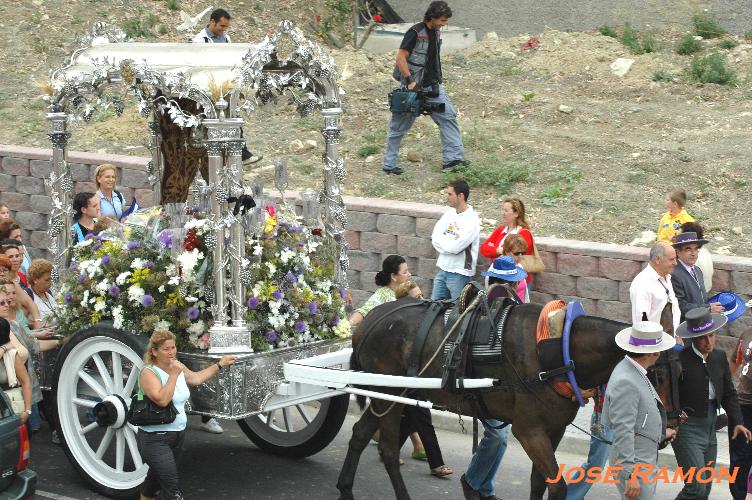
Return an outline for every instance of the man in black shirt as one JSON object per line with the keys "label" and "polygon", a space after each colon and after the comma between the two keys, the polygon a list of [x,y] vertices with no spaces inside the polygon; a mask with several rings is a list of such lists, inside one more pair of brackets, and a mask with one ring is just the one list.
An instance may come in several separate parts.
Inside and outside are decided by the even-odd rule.
{"label": "man in black shirt", "polygon": [[[465,166],[470,163],[464,159],[464,148],[459,128],[456,119],[456,110],[446,94],[442,85],[442,74],[440,58],[441,41],[440,36],[440,28],[445,27],[453,13],[445,1],[434,1],[429,6],[424,16],[424,21],[413,26],[406,33],[398,51],[393,77],[409,90],[420,90],[432,96],[427,98],[428,103],[444,104],[444,110],[432,112],[431,117],[439,127],[443,153],[443,170],[448,171],[458,166]],[[410,113],[392,113],[387,136],[387,149],[385,153],[382,168],[386,173],[400,175],[404,170],[397,166],[400,144],[403,137],[410,129],[418,115]]]}

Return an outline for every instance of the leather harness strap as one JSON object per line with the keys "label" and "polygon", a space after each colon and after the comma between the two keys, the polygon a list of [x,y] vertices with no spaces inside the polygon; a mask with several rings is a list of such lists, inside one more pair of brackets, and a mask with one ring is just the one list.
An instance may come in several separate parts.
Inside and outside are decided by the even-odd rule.
{"label": "leather harness strap", "polygon": [[429,331],[435,320],[443,311],[445,307],[444,303],[440,302],[432,302],[425,313],[412,345],[408,366],[407,375],[413,377],[417,376],[420,368],[420,359]]}

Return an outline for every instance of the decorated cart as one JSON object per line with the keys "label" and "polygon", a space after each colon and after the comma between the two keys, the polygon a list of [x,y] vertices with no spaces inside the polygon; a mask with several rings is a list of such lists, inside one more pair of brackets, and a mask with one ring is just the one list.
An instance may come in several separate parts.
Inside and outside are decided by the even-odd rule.
{"label": "decorated cart", "polygon": [[[54,279],[58,293],[57,331],[67,336],[63,348],[40,359],[42,386],[52,391],[65,452],[74,466],[95,490],[111,496],[132,495],[147,473],[136,445],[136,429],[124,419],[137,379],[147,338],[154,331],[167,328],[178,335],[179,359],[194,371],[211,365],[224,353],[237,353],[239,361],[205,384],[191,390],[191,413],[236,420],[249,439],[267,451],[291,457],[306,457],[323,449],[339,431],[347,409],[349,395],[323,387],[284,381],[284,362],[339,351],[349,343],[350,327],[344,315],[347,257],[343,235],[346,213],[340,194],[345,168],[338,156],[341,107],[336,68],[331,57],[287,22],[280,23],[279,32],[257,44],[160,44],[127,42],[121,31],[98,23],[62,67],[52,72],[46,91],[53,167],[49,182],[53,204],[49,225]],[[72,124],[84,124],[106,109],[120,114],[128,102],[136,102],[142,115],[150,119],[150,151],[148,178],[157,199],[155,207],[136,211],[121,223],[105,220],[100,232],[72,246],[71,238],[73,182],[65,151]],[[259,181],[244,185],[241,158],[244,119],[258,106],[285,97],[300,114],[320,113],[325,144],[323,189],[286,198],[287,174],[284,159],[275,160],[275,184],[281,195],[274,201]]]}

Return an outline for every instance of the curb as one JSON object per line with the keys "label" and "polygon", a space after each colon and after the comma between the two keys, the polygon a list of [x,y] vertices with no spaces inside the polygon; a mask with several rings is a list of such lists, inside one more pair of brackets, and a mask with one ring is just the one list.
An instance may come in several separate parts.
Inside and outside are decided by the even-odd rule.
{"label": "curb", "polygon": [[[471,446],[473,419],[466,416],[460,417],[456,414],[444,411],[431,410],[433,424],[435,428],[450,432],[461,434],[465,433],[468,437],[468,445]],[[558,446],[556,451],[581,455],[584,461],[588,454],[590,445],[590,438],[575,429],[573,432],[567,431]],[[676,459],[670,446],[658,452],[658,466],[673,469],[677,467]],[[352,396],[348,410],[348,414],[355,416],[360,416],[362,412],[355,402]],[[729,467],[728,459],[719,456],[716,466]],[[509,440],[519,444],[514,436],[510,434]],[[719,439],[723,439],[727,434],[723,430]]]}

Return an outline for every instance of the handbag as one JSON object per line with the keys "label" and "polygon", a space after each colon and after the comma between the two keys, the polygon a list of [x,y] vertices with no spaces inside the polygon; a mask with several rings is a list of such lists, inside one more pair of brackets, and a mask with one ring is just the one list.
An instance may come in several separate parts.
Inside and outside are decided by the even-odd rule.
{"label": "handbag", "polygon": [[25,410],[25,404],[23,399],[22,388],[20,387],[15,387],[4,391],[11,403],[11,408],[13,412],[17,416],[21,416]]}
{"label": "handbag", "polygon": [[[140,383],[140,373],[139,375],[138,392],[132,396],[130,406],[126,418],[129,423],[136,426],[158,425],[171,423],[176,419],[178,411],[171,400],[167,406],[163,407],[158,405],[145,395]],[[158,373],[150,367],[144,366],[153,371],[161,381]]]}
{"label": "handbag", "polygon": [[533,239],[533,253],[530,255],[525,255],[521,258],[520,263],[524,270],[530,273],[539,273],[545,271],[545,265],[540,257],[537,247]]}

